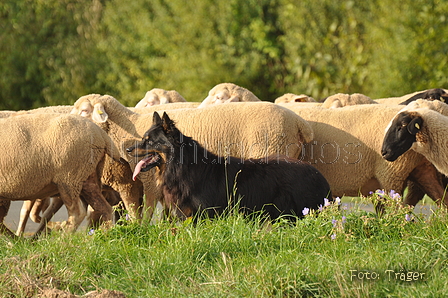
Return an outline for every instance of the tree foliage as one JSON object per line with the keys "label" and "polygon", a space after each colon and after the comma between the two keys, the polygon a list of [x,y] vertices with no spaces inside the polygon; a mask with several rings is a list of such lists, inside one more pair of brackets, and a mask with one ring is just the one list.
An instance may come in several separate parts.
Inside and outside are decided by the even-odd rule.
{"label": "tree foliage", "polygon": [[95,56],[90,52],[95,43],[94,36],[100,21],[101,4],[97,1],[84,1],[76,2],[68,0],[27,0],[19,1],[9,0],[0,4],[0,62],[2,73],[0,80],[0,103],[2,108],[18,109],[66,103],[71,99],[83,94],[96,85],[96,78],[92,75],[96,69]]}
{"label": "tree foliage", "polygon": [[263,100],[272,100],[286,92],[301,93],[320,98],[339,92],[351,93],[360,92],[374,98],[400,95],[427,88],[446,87],[447,76],[444,71],[448,62],[447,20],[448,2],[437,0],[405,0],[398,2],[390,0],[350,1],[236,0],[139,0],[129,1],[107,0],[5,0],[0,5],[0,109],[23,109],[46,105],[67,104],[88,93],[100,93],[113,95],[126,105],[134,105],[151,88],[175,89],[190,101],[201,101],[215,84],[230,81],[249,89]]}

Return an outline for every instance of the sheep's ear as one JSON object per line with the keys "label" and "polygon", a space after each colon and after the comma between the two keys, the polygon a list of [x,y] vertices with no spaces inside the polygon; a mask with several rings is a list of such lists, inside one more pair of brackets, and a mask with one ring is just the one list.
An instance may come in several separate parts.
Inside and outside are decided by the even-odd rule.
{"label": "sheep's ear", "polygon": [[293,101],[296,102],[307,102],[307,96],[299,96],[295,97]]}
{"label": "sheep's ear", "polygon": [[105,110],[102,104],[98,103],[99,104],[95,104],[94,107],[93,111],[92,118],[95,122],[102,123],[106,122],[108,118],[108,115]]}
{"label": "sheep's ear", "polygon": [[153,125],[160,125],[162,124],[162,120],[160,116],[157,112],[154,112],[153,115]]}
{"label": "sheep's ear", "polygon": [[167,97],[159,97],[159,103],[162,104],[168,104],[170,102]]}
{"label": "sheep's ear", "polygon": [[164,112],[162,118],[162,126],[165,132],[169,132],[173,129],[174,125],[174,123],[169,117],[166,113],[167,112]]}
{"label": "sheep's ear", "polygon": [[416,116],[418,117],[413,118],[407,126],[408,132],[414,135],[418,133],[421,129],[422,128],[423,120],[420,116]]}

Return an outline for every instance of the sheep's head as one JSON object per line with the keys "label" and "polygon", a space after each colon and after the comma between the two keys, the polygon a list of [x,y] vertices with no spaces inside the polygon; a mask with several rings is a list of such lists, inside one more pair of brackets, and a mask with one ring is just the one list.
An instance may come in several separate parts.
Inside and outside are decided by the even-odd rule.
{"label": "sheep's head", "polygon": [[102,103],[94,102],[102,95],[94,94],[90,94],[92,95],[87,95],[80,98],[75,102],[74,107],[70,113],[81,116],[92,120],[95,122],[102,123],[106,122],[108,118],[108,114],[106,112]]}
{"label": "sheep's head", "polygon": [[403,111],[398,113],[387,128],[383,142],[381,152],[383,158],[389,161],[394,161],[405,152],[410,149],[413,143],[417,141],[417,134],[422,129],[423,123],[422,117],[416,112]]}
{"label": "sheep's head", "polygon": [[299,95],[291,93],[287,93],[279,97],[275,100],[275,103],[282,103],[301,102],[314,102],[316,101],[312,98],[306,95],[302,94]]}
{"label": "sheep's head", "polygon": [[153,88],[153,89],[147,92],[146,93],[144,98],[134,107],[139,108],[149,107],[154,105],[165,104],[172,102],[166,90],[158,88]]}
{"label": "sheep's head", "polygon": [[224,103],[228,100],[230,99],[230,95],[228,90],[222,90],[212,95],[211,102],[213,104],[217,104]]}

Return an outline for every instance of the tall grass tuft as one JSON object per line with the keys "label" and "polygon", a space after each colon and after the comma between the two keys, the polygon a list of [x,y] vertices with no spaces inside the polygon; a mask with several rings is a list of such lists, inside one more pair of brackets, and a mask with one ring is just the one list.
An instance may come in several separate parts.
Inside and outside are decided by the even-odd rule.
{"label": "tall grass tuft", "polygon": [[448,237],[448,218],[445,210],[440,209],[427,216],[415,215],[410,208],[402,206],[401,201],[395,194],[376,191],[367,200],[381,200],[385,207],[382,216],[362,210],[359,205],[349,208],[339,200],[325,204],[318,212],[304,211],[304,218],[293,223],[284,220],[268,223],[261,214],[249,217],[244,216],[235,209],[230,209],[224,214],[213,219],[203,217],[182,222],[161,221],[155,224],[124,222],[108,230],[82,231],[72,234],[53,233],[34,242],[25,239],[14,241],[0,236],[0,297],[33,297],[41,288],[55,288],[80,295],[90,291],[104,289],[121,291],[128,297],[367,297],[442,297],[447,293]]}

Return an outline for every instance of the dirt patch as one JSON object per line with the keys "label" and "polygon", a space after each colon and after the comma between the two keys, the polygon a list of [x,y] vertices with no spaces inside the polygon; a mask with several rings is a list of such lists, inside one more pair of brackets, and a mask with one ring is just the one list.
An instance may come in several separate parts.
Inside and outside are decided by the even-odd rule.
{"label": "dirt patch", "polygon": [[36,297],[41,298],[126,298],[126,296],[122,293],[118,291],[103,290],[100,292],[96,291],[90,292],[83,296],[80,296],[74,295],[68,292],[63,291],[56,289],[51,289],[47,288],[49,289],[44,289],[40,291],[39,295]]}
{"label": "dirt patch", "polygon": [[126,298],[126,296],[121,292],[113,290],[112,291],[108,290],[103,290],[100,292],[96,291],[90,292],[83,296],[81,297],[86,298]]}

